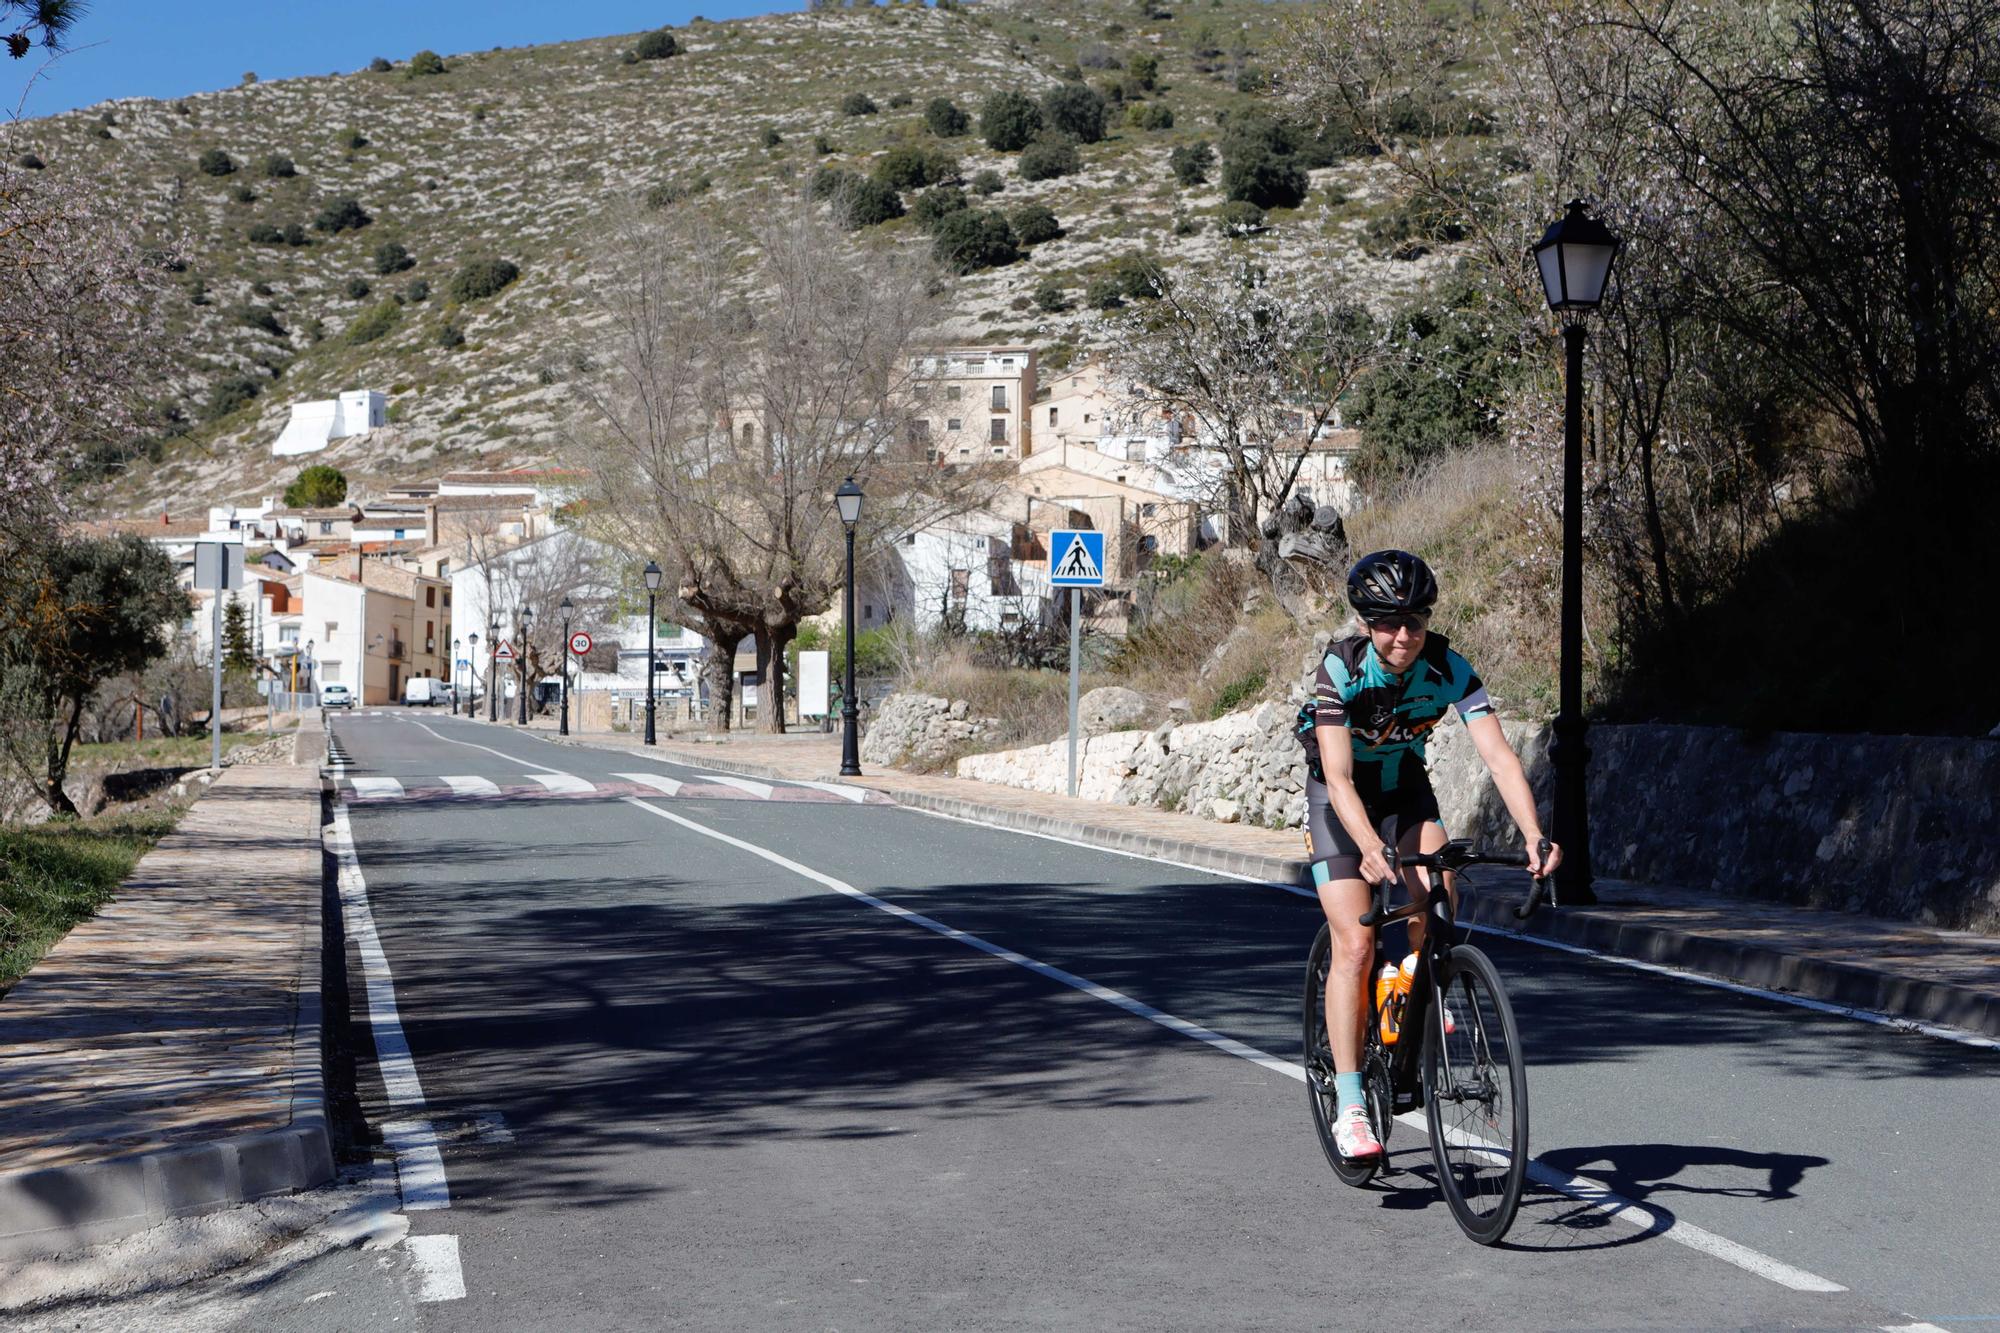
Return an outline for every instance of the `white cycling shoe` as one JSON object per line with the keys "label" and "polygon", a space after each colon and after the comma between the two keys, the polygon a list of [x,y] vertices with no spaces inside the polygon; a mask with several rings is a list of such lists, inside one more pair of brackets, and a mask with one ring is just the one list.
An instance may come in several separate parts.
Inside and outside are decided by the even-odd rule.
{"label": "white cycling shoe", "polygon": [[1383,1147],[1376,1137],[1362,1107],[1345,1108],[1335,1123],[1333,1129],[1336,1149],[1342,1158],[1353,1160],[1381,1156]]}

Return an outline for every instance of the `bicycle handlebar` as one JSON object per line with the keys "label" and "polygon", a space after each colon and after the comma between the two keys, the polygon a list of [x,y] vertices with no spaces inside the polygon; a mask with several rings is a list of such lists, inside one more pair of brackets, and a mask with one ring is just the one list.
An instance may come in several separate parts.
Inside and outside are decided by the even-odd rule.
{"label": "bicycle handlebar", "polygon": [[[1389,910],[1387,903],[1388,893],[1395,885],[1402,869],[1413,867],[1455,872],[1474,865],[1501,865],[1525,868],[1531,863],[1525,852],[1487,852],[1476,849],[1469,840],[1453,840],[1437,852],[1402,854],[1393,845],[1383,848],[1390,870],[1389,878],[1374,886],[1374,898],[1368,911],[1359,918],[1359,925],[1371,929],[1385,921],[1412,914],[1413,908]],[[1512,912],[1517,920],[1526,920],[1538,910],[1549,878],[1545,875],[1533,878],[1527,898]],[[1541,838],[1538,849],[1544,862],[1553,846],[1549,839]]]}

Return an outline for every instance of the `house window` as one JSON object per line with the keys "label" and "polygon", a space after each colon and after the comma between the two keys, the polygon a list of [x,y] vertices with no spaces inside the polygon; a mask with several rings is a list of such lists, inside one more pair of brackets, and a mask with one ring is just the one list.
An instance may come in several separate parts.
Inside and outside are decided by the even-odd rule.
{"label": "house window", "polygon": [[1083,423],[1088,424],[1094,420],[1094,415],[1090,413],[1085,413],[1083,416]]}
{"label": "house window", "polygon": [[903,541],[904,546],[913,547],[917,544],[917,535],[914,533],[905,534]]}
{"label": "house window", "polygon": [[958,457],[965,458],[970,456],[970,449],[962,446],[958,451]]}
{"label": "house window", "polygon": [[1006,458],[1006,451],[1004,446],[996,446],[991,449],[991,457],[998,459]]}
{"label": "house window", "polygon": [[948,432],[959,432],[962,428],[962,418],[948,418],[946,428]]}
{"label": "house window", "polygon": [[427,586],[425,590],[426,592],[426,607],[435,607],[436,588]]}
{"label": "house window", "polygon": [[405,529],[400,527],[393,529],[393,539],[400,541],[405,539],[406,533]]}
{"label": "house window", "polygon": [[928,440],[930,421],[923,419],[915,419],[907,422],[907,438],[912,443],[920,443]]}
{"label": "house window", "polygon": [[1048,410],[1048,425],[1053,426],[1057,425],[1058,409],[1052,406]]}
{"label": "house window", "polygon": [[1117,482],[1121,484],[1126,482],[1126,474],[1118,474],[1116,478]]}
{"label": "house window", "polygon": [[1142,517],[1150,518],[1155,516],[1157,508],[1156,503],[1148,502],[1141,505],[1141,513]]}
{"label": "house window", "polygon": [[320,535],[330,535],[333,530],[333,523],[329,520],[320,520],[318,527]]}
{"label": "house window", "polygon": [[1005,385],[994,385],[991,389],[991,408],[995,411],[1004,411],[1008,410],[1007,390]]}
{"label": "house window", "polygon": [[[437,573],[437,577],[441,579],[448,577],[450,566],[448,559],[442,559],[438,562]],[[447,591],[445,605],[450,606],[449,595]]]}
{"label": "house window", "polygon": [[918,387],[914,389],[914,398],[916,402],[921,403],[929,402],[929,391],[928,387]]}
{"label": "house window", "polygon": [[1013,367],[1016,359],[1011,357],[1001,358],[1000,364],[1004,367]]}
{"label": "house window", "polygon": [[865,620],[872,620],[874,617],[874,609],[872,604],[864,603],[863,614]]}
{"label": "house window", "polygon": [[754,423],[745,422],[741,430],[741,441],[744,447],[756,447],[756,435]]}
{"label": "house window", "polygon": [[946,397],[947,401],[960,401],[962,392],[962,386],[954,385],[946,387]]}
{"label": "house window", "polygon": [[966,569],[951,569],[950,574],[950,599],[955,603],[963,604],[968,599],[970,571]]}
{"label": "house window", "polygon": [[989,441],[996,443],[1004,443],[1006,439],[1006,420],[1002,418],[994,418],[990,420]]}
{"label": "house window", "polygon": [[297,645],[300,629],[295,625],[285,625],[279,627],[279,642],[282,644]]}

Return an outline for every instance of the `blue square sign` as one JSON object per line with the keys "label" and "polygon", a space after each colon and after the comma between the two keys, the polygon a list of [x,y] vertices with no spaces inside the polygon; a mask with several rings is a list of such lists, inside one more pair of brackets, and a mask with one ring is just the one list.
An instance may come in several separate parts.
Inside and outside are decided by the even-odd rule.
{"label": "blue square sign", "polygon": [[1105,534],[1099,531],[1085,530],[1053,530],[1050,536],[1050,584],[1055,587],[1098,587],[1105,583]]}

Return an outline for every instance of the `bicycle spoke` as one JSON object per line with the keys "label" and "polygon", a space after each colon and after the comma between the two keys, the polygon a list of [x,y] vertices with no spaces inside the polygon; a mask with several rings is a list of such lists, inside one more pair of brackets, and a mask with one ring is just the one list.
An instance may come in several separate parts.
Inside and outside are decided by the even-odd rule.
{"label": "bicycle spoke", "polygon": [[1432,1127],[1442,1186],[1462,1224],[1474,1238],[1491,1243],[1511,1222],[1525,1167],[1525,1107],[1516,1107],[1518,1053],[1510,1048],[1511,1023],[1502,1017],[1502,1003],[1478,966],[1458,965],[1451,970],[1441,1004],[1430,1017],[1436,1051],[1431,1065]]}

